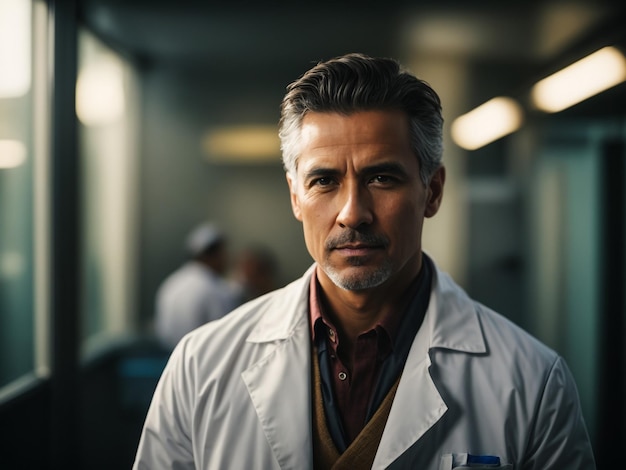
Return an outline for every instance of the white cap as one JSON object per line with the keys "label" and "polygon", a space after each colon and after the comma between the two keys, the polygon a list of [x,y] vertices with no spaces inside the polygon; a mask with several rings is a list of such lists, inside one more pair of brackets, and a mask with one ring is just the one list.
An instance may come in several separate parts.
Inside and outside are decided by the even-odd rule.
{"label": "white cap", "polygon": [[224,238],[223,232],[213,223],[205,223],[193,229],[186,239],[186,246],[187,250],[191,256],[196,256],[212,246],[213,245]]}

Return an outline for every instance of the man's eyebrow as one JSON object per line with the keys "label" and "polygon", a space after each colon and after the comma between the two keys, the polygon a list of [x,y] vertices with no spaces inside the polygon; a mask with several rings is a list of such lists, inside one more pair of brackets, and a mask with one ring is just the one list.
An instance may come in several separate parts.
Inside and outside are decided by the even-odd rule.
{"label": "man's eyebrow", "polygon": [[361,170],[361,173],[368,174],[372,174],[383,173],[399,175],[403,176],[407,176],[408,174],[404,166],[394,162],[387,162],[368,166]]}
{"label": "man's eyebrow", "polygon": [[[401,176],[409,176],[404,166],[394,162],[385,162],[383,163],[376,164],[362,168],[359,173],[366,175],[372,175],[381,173],[390,174]],[[340,175],[341,172],[337,169],[328,167],[314,167],[304,172],[304,181],[322,177],[331,177]]]}
{"label": "man's eyebrow", "polygon": [[333,176],[339,175],[339,171],[337,169],[322,167],[314,167],[304,172],[304,179],[309,180],[315,178]]}

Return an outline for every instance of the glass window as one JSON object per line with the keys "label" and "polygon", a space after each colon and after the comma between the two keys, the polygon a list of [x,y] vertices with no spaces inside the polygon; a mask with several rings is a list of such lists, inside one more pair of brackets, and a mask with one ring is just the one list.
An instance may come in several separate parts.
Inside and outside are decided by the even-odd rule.
{"label": "glass window", "polygon": [[131,65],[91,33],[84,29],[79,32],[78,76],[76,91],[76,110],[79,121],[79,151],[81,162],[82,195],[81,200],[82,277],[84,286],[81,311],[81,340],[84,354],[116,337],[134,330],[134,265],[136,254],[134,242],[137,222],[135,209],[136,179],[136,159],[135,142],[139,133],[135,125],[136,94],[135,75]]}
{"label": "glass window", "polygon": [[46,14],[44,2],[32,2],[28,0],[3,0],[0,4],[0,114],[0,388],[29,373],[45,373],[48,359],[46,321],[47,298],[45,289],[47,268],[46,241],[47,194],[46,153],[48,148],[46,137],[48,104],[45,89]]}
{"label": "glass window", "polygon": [[543,128],[544,137],[536,161],[529,191],[529,219],[530,249],[528,261],[529,268],[531,332],[564,356],[576,380],[584,414],[592,439],[598,431],[597,405],[602,397],[601,370],[598,366],[602,361],[603,348],[601,342],[607,312],[602,311],[605,304],[602,298],[605,286],[602,280],[606,270],[603,233],[607,217],[615,217],[603,211],[607,188],[602,175],[605,143],[624,138],[620,123],[609,119],[572,121],[555,119]]}

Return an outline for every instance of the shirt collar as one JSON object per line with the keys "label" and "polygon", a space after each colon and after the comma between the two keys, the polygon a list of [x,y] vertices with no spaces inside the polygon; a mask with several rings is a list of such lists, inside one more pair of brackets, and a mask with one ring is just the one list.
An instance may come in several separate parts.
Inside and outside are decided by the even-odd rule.
{"label": "shirt collar", "polygon": [[317,267],[313,271],[310,279],[309,300],[309,312],[310,318],[311,338],[314,343],[315,335],[316,325],[318,321],[323,321],[321,310],[318,299],[318,288],[319,290],[317,279]]}
{"label": "shirt collar", "polygon": [[[413,301],[415,297],[420,291],[419,287],[424,280],[424,276],[425,269],[423,264],[422,268],[417,276],[407,289],[406,297],[400,307],[396,310],[391,311],[385,317],[381,318],[374,328],[385,333],[389,340],[392,347],[395,343],[402,318]],[[312,274],[310,282],[309,309],[310,316],[311,338],[314,344],[316,339],[316,331],[321,327],[316,325],[325,324],[327,328],[331,329],[336,337],[337,330],[328,316],[324,311],[320,301],[321,287],[318,280],[317,273],[317,269],[320,269],[318,264]],[[430,294],[426,292],[426,297]]]}

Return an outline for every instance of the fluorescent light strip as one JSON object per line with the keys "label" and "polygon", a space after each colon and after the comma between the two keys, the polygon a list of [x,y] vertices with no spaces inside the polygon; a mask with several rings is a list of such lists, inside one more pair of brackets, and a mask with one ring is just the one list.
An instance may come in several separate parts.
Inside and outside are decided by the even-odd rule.
{"label": "fluorescent light strip", "polygon": [[540,110],[552,113],[563,110],[616,85],[626,80],[626,59],[622,53],[614,47],[609,46],[601,49],[535,84],[531,91],[531,97],[534,104]]}
{"label": "fluorescent light strip", "polygon": [[216,128],[211,130],[204,139],[203,146],[207,157],[212,161],[232,162],[275,161],[280,161],[280,144],[276,126],[250,125]]}
{"label": "fluorescent light strip", "polygon": [[461,147],[468,150],[475,150],[517,130],[521,127],[523,120],[523,113],[520,105],[513,98],[503,97],[497,97],[490,100],[469,112],[459,117],[452,123],[451,130],[453,140]]}

